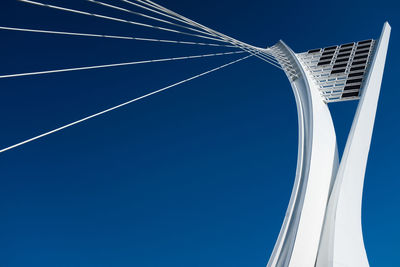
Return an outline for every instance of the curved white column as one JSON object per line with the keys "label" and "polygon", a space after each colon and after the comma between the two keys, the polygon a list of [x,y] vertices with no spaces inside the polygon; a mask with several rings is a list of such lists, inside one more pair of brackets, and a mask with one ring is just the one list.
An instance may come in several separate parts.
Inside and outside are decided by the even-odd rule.
{"label": "curved white column", "polygon": [[[298,160],[295,180],[290,201],[280,233],[271,257],[268,263],[267,267],[284,266],[303,267],[314,266],[316,260],[325,213],[333,175],[336,171],[337,159],[336,138],[333,124],[329,110],[312,79],[310,75],[292,50],[281,41],[276,46],[281,57],[289,62],[292,68],[286,70],[296,99],[298,114],[299,134]],[[292,76],[295,71],[295,77]]]}
{"label": "curved white column", "polygon": [[[361,223],[361,209],[364,178],[385,62],[391,29],[386,22],[381,37],[375,46],[369,66],[365,71],[366,62],[360,63],[360,56],[353,56],[371,52],[372,40],[358,42],[356,51],[348,64],[351,68],[340,81],[344,87],[340,98],[334,99],[336,92],[330,92],[331,96],[326,101],[342,101],[356,98],[353,92],[362,86],[360,100],[340,165],[337,152],[335,131],[329,109],[321,94],[325,93],[324,84],[320,85],[322,90],[317,83],[325,82],[327,75],[321,76],[316,72],[323,70],[326,75],[325,66],[316,71],[319,65],[312,65],[315,77],[308,71],[309,57],[303,63],[295,53],[281,41],[267,51],[279,61],[289,79],[296,99],[299,127],[299,143],[296,176],[290,200],[283,224],[272,254],[267,266],[272,267],[368,267],[369,265],[364,245]],[[333,70],[329,69],[328,79],[336,81],[337,73],[345,73],[343,63],[335,64]],[[353,50],[355,43],[340,45],[341,57],[335,56],[335,62],[343,62],[345,51]],[[324,54],[336,53],[335,47],[324,48]],[[328,65],[325,57],[321,66]],[[319,62],[321,62],[321,56],[317,55]]]}

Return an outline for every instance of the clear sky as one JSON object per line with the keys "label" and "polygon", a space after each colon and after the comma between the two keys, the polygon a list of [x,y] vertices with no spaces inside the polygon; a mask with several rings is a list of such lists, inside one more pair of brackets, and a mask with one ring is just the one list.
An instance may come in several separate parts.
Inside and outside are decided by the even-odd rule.
{"label": "clear sky", "polygon": [[[295,173],[297,154],[297,114],[291,88],[283,72],[256,58],[251,58],[227,68],[53,135],[0,155],[0,266],[13,267],[37,266],[44,267],[162,266],[173,267],[200,266],[214,267],[265,266],[275,243],[288,203]],[[398,1],[264,1],[204,0],[200,1],[158,0],[161,4],[210,27],[241,40],[260,47],[270,46],[282,38],[295,52],[353,41],[379,37],[383,24],[387,19],[393,28],[366,176],[363,207],[363,224],[365,243],[371,266],[397,266],[400,234],[399,195],[400,132],[398,100],[400,96],[398,85],[400,55],[398,50],[400,21]],[[0,80],[0,147],[5,147],[236,59],[242,55],[230,55],[212,58],[95,70]],[[229,51],[233,49],[141,42],[0,31],[0,74],[14,73]],[[0,26],[6,26],[171,39],[191,40],[195,39],[121,23],[29,5],[11,0],[0,2]],[[357,102],[330,104],[337,133],[339,149],[343,149]],[[80,0],[43,1],[47,3],[138,21],[150,22],[137,17]],[[117,0],[103,0],[108,3],[134,8]]]}

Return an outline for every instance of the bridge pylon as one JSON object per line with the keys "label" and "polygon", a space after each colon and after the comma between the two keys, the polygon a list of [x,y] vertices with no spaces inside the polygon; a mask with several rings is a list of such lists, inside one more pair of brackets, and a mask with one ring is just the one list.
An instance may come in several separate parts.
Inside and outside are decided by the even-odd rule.
{"label": "bridge pylon", "polygon": [[[391,28],[387,21],[378,40],[366,40],[327,47],[320,49],[313,49],[303,53],[295,53],[282,41],[267,49],[268,53],[274,56],[286,74],[290,82],[295,96],[298,114],[299,133],[297,169],[291,196],[284,220],[272,254],[266,267],[369,267],[368,260],[364,245],[361,220],[361,209],[364,178],[382,80]],[[349,101],[358,100],[359,103],[341,160],[338,155],[335,130],[328,104],[334,102]]]}

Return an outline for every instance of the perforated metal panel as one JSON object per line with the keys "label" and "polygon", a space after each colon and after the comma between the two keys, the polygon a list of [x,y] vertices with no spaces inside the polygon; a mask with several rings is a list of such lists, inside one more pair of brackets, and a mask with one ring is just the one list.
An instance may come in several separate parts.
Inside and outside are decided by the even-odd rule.
{"label": "perforated metal panel", "polygon": [[313,49],[306,52],[297,54],[302,63],[306,66],[306,70],[310,73],[319,87],[320,91],[326,102],[333,102],[349,100],[355,100],[359,99],[360,92],[374,51],[375,40],[368,40],[343,44],[339,46],[332,46],[321,49]]}

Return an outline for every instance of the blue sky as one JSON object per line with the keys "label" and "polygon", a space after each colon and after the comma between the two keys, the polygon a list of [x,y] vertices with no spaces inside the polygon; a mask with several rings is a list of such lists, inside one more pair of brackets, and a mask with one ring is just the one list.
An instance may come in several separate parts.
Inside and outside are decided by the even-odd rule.
{"label": "blue sky", "polygon": [[[294,98],[284,73],[255,57],[82,124],[0,155],[0,266],[79,266],[174,266],[265,266],[278,234],[289,199],[295,173],[297,152],[297,118]],[[397,1],[336,1],[331,3],[318,1],[196,1],[158,0],[161,4],[210,27],[248,43],[263,47],[272,45],[282,38],[296,53],[319,47],[378,37],[386,19],[392,25],[392,34],[366,176],[363,207],[363,224],[365,243],[371,266],[396,266],[398,262],[400,217],[397,210],[400,202],[398,168],[400,157],[399,92],[396,79],[399,73],[399,38],[396,30],[400,27]],[[0,147],[5,147],[44,132],[236,59],[240,54],[212,58],[40,76],[0,80]],[[231,49],[114,40],[21,33],[0,31],[1,74],[221,52]],[[177,39],[181,36],[25,4],[7,0],[0,3],[0,25],[53,30]],[[339,148],[343,149],[357,102],[347,102],[330,105],[337,133]],[[128,19],[140,20],[135,17],[79,0],[46,2]],[[129,7],[116,0],[103,1]]]}

